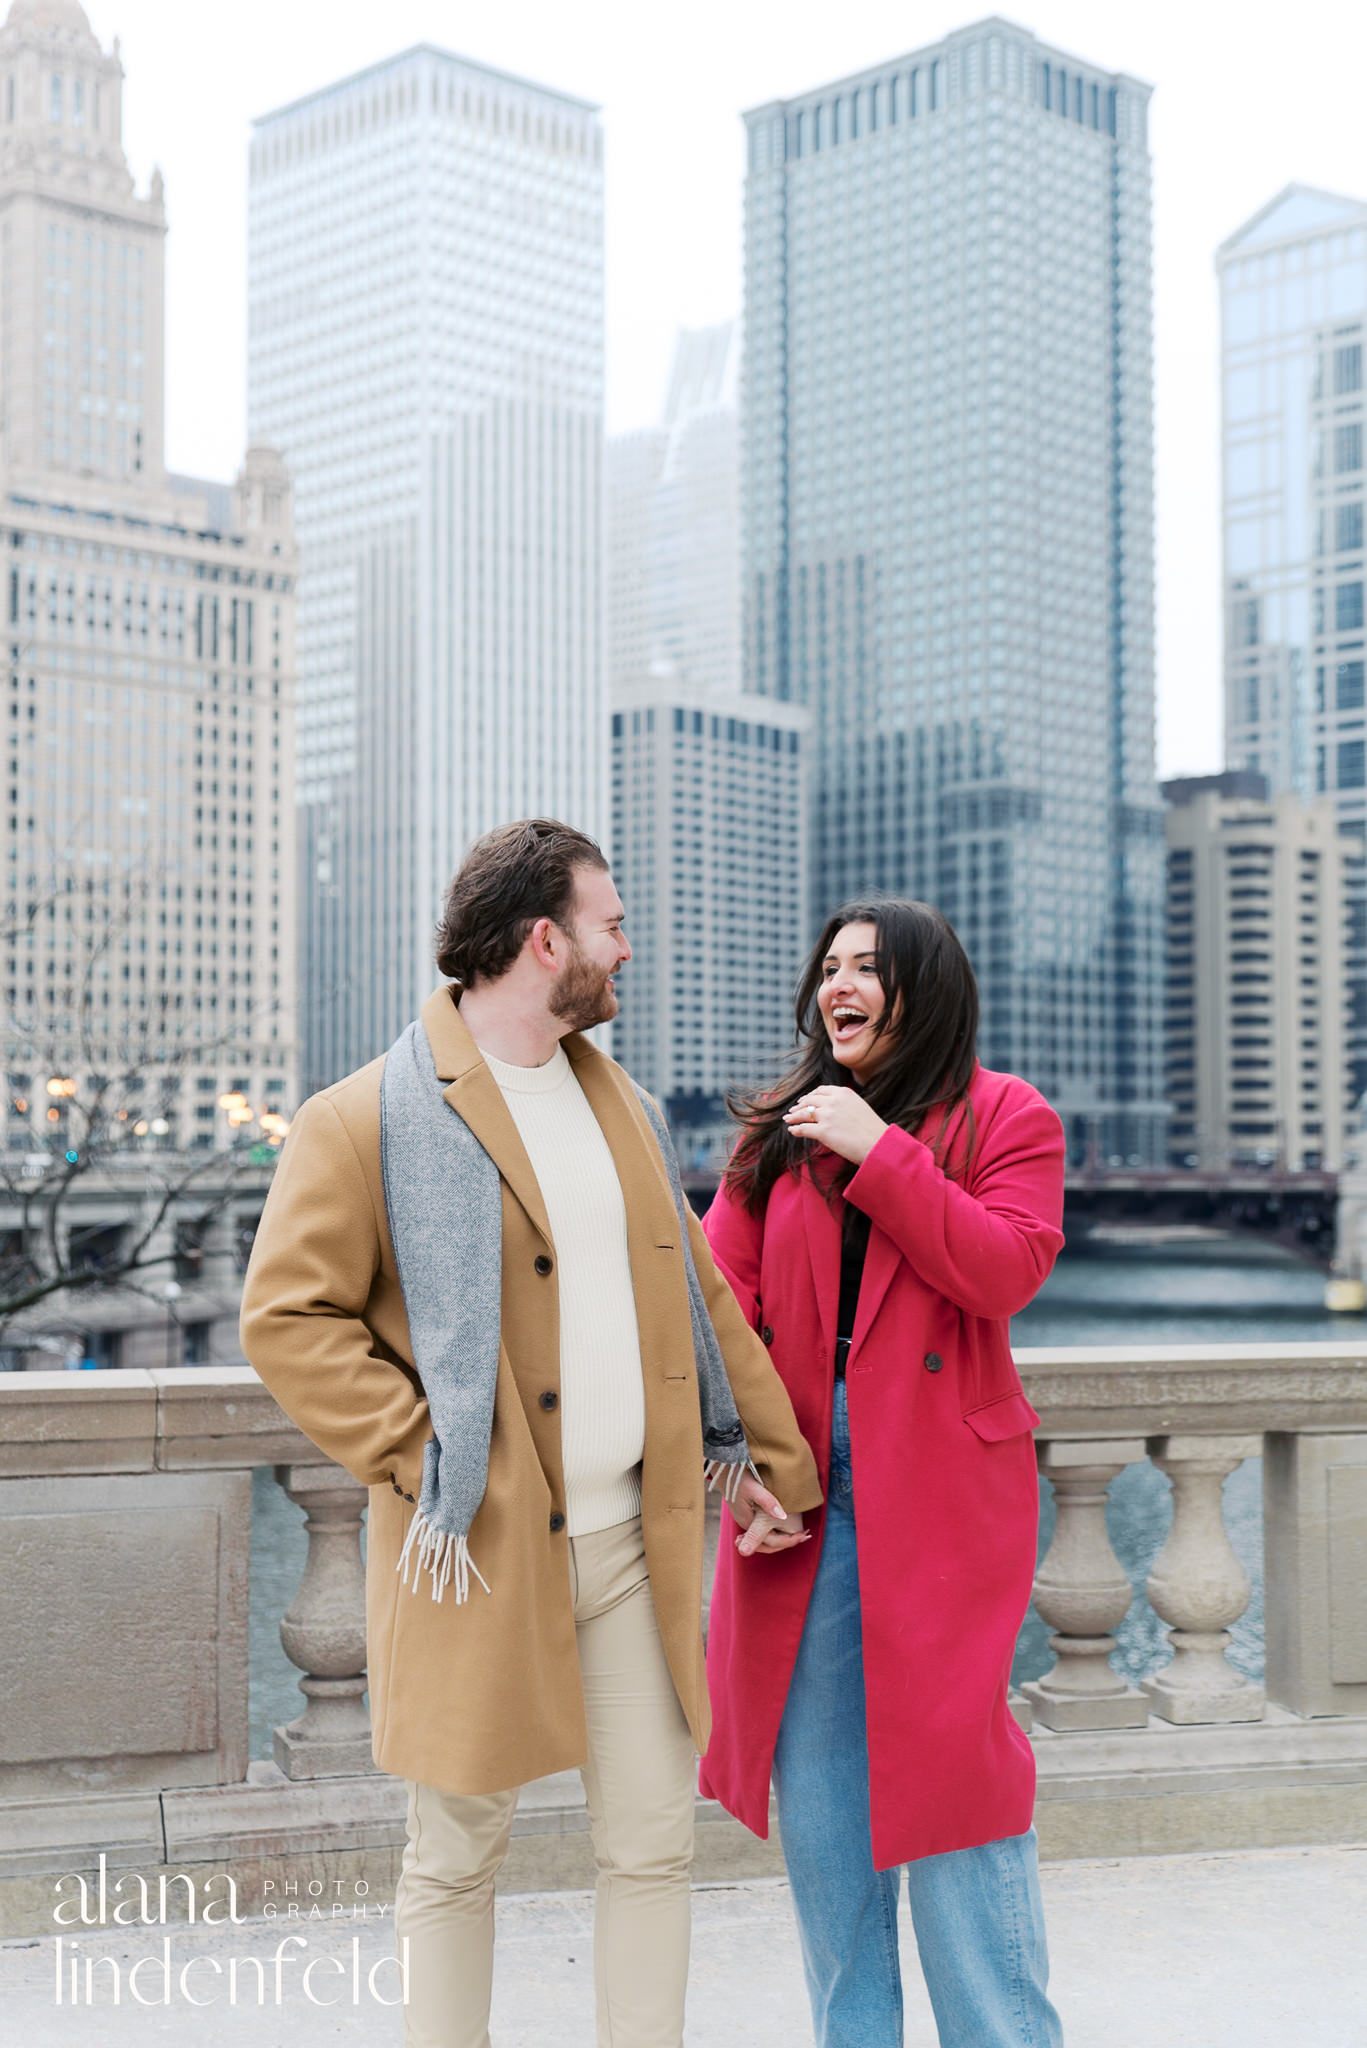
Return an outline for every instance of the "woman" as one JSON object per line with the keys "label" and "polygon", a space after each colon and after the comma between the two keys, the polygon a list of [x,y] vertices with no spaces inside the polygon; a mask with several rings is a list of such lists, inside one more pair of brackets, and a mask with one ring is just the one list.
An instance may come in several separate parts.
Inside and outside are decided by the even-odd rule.
{"label": "woman", "polygon": [[702,1788],[763,1837],[772,1773],[819,2048],[895,2048],[903,2039],[896,1914],[901,1866],[906,1865],[914,1927],[943,2048],[1057,2048],[1062,2032],[1046,1991],[1047,1964],[1033,1825],[1034,1757],[1006,1702],[1013,1647],[1029,1599],[1036,1552],[1037,1483],[1030,1408],[1009,1354],[1008,1321],[1041,1287],[1061,1246],[1064,1144],[1059,1118],[1027,1082],[976,1064],[978,999],[971,967],[949,923],[926,904],[888,899],[846,905],[829,920],[797,992],[800,1056],[783,1081],[736,1104],[744,1128],[705,1226],[716,1259],[773,1355],[821,1468],[827,1496],[805,1543],[758,1518],[738,1546],[723,1543],[711,1609],[708,1663],[715,1719]]}

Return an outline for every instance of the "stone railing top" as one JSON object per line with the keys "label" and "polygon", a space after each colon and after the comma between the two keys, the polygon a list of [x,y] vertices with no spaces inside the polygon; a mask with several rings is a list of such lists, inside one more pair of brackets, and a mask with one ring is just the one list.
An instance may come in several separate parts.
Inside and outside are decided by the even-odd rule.
{"label": "stone railing top", "polygon": [[1020,1348],[1014,1353],[1027,1394],[1041,1416],[1041,1435],[1166,1435],[1182,1432],[1236,1434],[1291,1431],[1367,1429],[1367,1342],[1267,1345]]}
{"label": "stone railing top", "polygon": [[0,1475],[15,1477],[52,1473],[177,1471],[329,1462],[284,1415],[253,1368],[247,1367],[187,1367],[150,1371],[37,1372],[0,1375]]}
{"label": "stone railing top", "polygon": [[[1024,1348],[1015,1353],[1027,1394],[1041,1416],[1041,1437],[1152,1437],[1185,1434],[1249,1435],[1270,1431],[1367,1430],[1367,1343],[1337,1344]],[[0,1477],[49,1473],[174,1471],[329,1463],[285,1416],[251,1367],[216,1367],[0,1374]]]}

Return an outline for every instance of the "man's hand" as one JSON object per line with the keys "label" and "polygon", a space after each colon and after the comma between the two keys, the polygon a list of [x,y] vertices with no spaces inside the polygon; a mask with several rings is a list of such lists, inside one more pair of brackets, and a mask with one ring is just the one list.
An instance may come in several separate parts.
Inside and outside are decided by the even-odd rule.
{"label": "man's hand", "polygon": [[827,1084],[807,1092],[784,1113],[785,1126],[794,1136],[815,1141],[855,1165],[861,1164],[888,1126],[853,1088]]}
{"label": "man's hand", "polygon": [[739,1555],[771,1554],[792,1548],[809,1539],[811,1532],[804,1530],[802,1513],[785,1514],[780,1503],[753,1474],[747,1473],[741,1480],[729,1508],[742,1533],[735,1540]]}

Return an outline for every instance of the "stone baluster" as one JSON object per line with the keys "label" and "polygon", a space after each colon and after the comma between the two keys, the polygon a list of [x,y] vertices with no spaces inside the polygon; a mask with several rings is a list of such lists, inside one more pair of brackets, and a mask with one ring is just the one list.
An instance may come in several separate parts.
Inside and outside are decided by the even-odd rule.
{"label": "stone baluster", "polygon": [[1112,1549],[1106,1525],[1107,1490],[1111,1480],[1146,1453],[1143,1440],[1049,1441],[1039,1445],[1039,1467],[1053,1482],[1057,1515],[1054,1539],[1035,1579],[1035,1607],[1052,1632],[1049,1640],[1057,1662],[1042,1678],[1022,1688],[1036,1719],[1043,1727],[1056,1730],[1107,1729],[1143,1726],[1148,1718],[1148,1700],[1110,1667],[1108,1659],[1115,1646],[1114,1631],[1129,1609],[1134,1592]]}
{"label": "stone baluster", "polygon": [[366,1689],[364,1572],[359,1539],[367,1492],[338,1466],[276,1466],[274,1475],[291,1499],[305,1510],[308,1552],[300,1587],[280,1623],[281,1640],[289,1659],[305,1673],[299,1683],[308,1703],[299,1718],[273,1732],[275,1762],[292,1780],[355,1774],[373,1769],[369,1717],[363,1698]]}
{"label": "stone baluster", "polygon": [[1173,1490],[1173,1518],[1169,1537],[1146,1584],[1153,1611],[1170,1626],[1173,1660],[1143,1682],[1156,1715],[1177,1724],[1240,1722],[1264,1718],[1265,1692],[1228,1663],[1229,1627],[1247,1608],[1251,1585],[1228,1539],[1223,1520],[1222,1482],[1244,1459],[1262,1454],[1261,1436],[1174,1436],[1152,1439],[1148,1448],[1155,1464],[1169,1476]]}

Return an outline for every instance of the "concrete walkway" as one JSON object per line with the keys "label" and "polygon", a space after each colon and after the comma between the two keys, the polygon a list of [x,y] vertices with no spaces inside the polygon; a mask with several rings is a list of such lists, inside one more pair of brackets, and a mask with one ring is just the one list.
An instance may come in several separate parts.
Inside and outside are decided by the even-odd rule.
{"label": "concrete walkway", "polygon": [[[1043,1868],[1057,1996],[1069,2048],[1367,2048],[1367,1849],[1314,1848],[1049,1864]],[[218,1931],[171,1927],[174,1972],[191,1956],[266,1958],[267,2007],[257,2006],[255,1972],[242,1972],[236,2010],[206,1961],[190,1974],[189,1989],[202,1997],[218,1986],[218,2003],[193,2011],[173,1985],[171,2005],[128,2002],[126,1966],[148,1954],[138,1982],[145,1995],[161,1997],[161,1930],[147,1928],[132,1941],[95,1929],[83,1937],[82,1951],[124,1960],[124,2002],[116,2008],[97,1992],[97,2010],[55,2006],[53,1941],[0,1944],[0,2000],[5,2040],[31,2048],[132,2048],[173,2042],[196,2048],[251,2042],[255,2048],[317,2048],[337,2042],[399,2048],[400,2020],[368,1997],[365,1972],[392,1951],[389,1923],[252,1922]],[[755,1880],[697,1890],[687,2048],[733,2048],[739,2040],[802,2048],[811,2038],[789,1895],[779,1880]],[[500,1900],[494,2048],[593,2048],[591,1900],[583,1893],[539,1893]],[[935,2048],[936,2039],[903,1909],[908,2048]],[[337,1955],[345,1968],[314,1972],[319,1996],[345,1998],[330,2010],[304,1997],[301,1963],[321,1955]],[[272,1957],[290,1930],[309,1942],[285,1971],[283,2000],[274,2004]],[[352,2005],[353,1938],[359,1940],[360,2002]],[[396,1996],[393,1962],[376,1979],[385,1997]]]}

